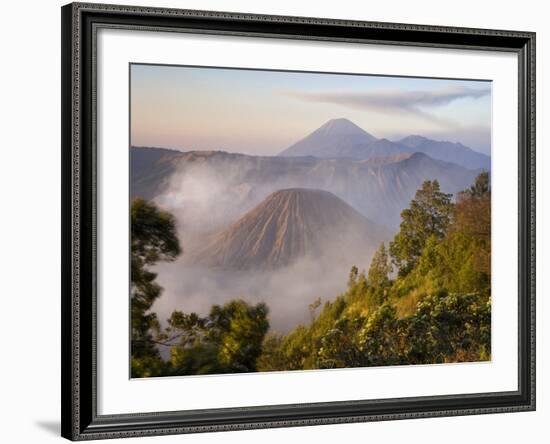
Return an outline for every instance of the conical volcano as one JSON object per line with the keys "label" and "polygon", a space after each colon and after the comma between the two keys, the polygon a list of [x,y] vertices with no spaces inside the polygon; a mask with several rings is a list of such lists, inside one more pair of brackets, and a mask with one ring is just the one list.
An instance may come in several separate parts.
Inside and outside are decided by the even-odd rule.
{"label": "conical volcano", "polygon": [[381,227],[370,221],[341,199],[329,192],[315,189],[294,188],[276,191],[230,226],[209,238],[205,246],[194,254],[194,261],[208,266],[235,269],[272,268],[289,265],[301,258],[308,257],[318,260],[339,260],[359,253],[367,264],[370,256],[379,243],[388,238],[388,233]]}
{"label": "conical volcano", "polygon": [[363,147],[377,140],[376,138],[349,120],[342,118],[330,120],[307,136],[279,154],[281,156],[293,157],[304,156],[312,156],[322,158],[337,158],[341,157],[364,158],[361,152]]}

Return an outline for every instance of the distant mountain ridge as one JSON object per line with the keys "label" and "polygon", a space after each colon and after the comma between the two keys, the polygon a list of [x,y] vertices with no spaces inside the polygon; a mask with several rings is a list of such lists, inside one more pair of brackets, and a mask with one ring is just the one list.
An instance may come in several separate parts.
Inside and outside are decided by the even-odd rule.
{"label": "distant mountain ridge", "polygon": [[[148,168],[142,168],[139,174],[132,174],[131,195],[153,199],[162,199],[168,192],[172,195],[184,195],[192,192],[188,185],[192,178],[205,182],[201,188],[220,198],[215,205],[215,211],[234,219],[258,204],[274,191],[289,188],[311,188],[328,191],[345,201],[366,217],[379,224],[397,228],[400,218],[400,212],[409,205],[411,199],[424,180],[439,180],[443,191],[453,193],[466,189],[471,185],[480,170],[470,170],[454,164],[436,160],[422,153],[401,153],[391,156],[359,160],[346,158],[336,159],[324,159],[312,157],[278,157],[258,156],[221,152],[192,151],[188,152],[172,152],[169,162],[171,166],[167,168],[167,158],[162,155],[158,161],[151,161]],[[132,157],[152,159],[148,148],[132,148]],[[207,191],[212,189],[216,181],[216,191]],[[147,190],[143,190],[143,184],[148,184]]]}
{"label": "distant mountain ridge", "polygon": [[138,148],[132,147],[130,153],[131,195],[134,197],[139,196],[147,199],[151,199],[162,191],[164,183],[176,170],[176,162],[173,160],[178,158],[181,152],[176,150],[162,148],[142,147]]}
{"label": "distant mountain ridge", "polygon": [[402,153],[421,152],[439,160],[455,163],[466,168],[473,169],[481,168],[490,171],[491,161],[490,156],[477,152],[462,144],[444,141],[436,141],[422,136],[412,135],[397,141],[391,141],[387,139],[378,139],[347,119],[332,119],[310,134],[283,151],[278,155],[288,157],[311,156],[330,159],[339,158],[368,159],[374,157],[387,156]]}
{"label": "distant mountain ridge", "polygon": [[476,151],[459,143],[455,143],[447,141],[435,141],[422,136],[412,135],[402,139],[397,142],[399,145],[407,147],[411,151],[421,152],[434,158],[448,162],[452,162],[470,169],[481,168],[488,171],[491,169],[491,158],[484,154]]}
{"label": "distant mountain ridge", "polygon": [[336,260],[352,256],[352,251],[361,248],[360,256],[368,258],[380,242],[388,240],[390,236],[388,231],[370,221],[346,203],[330,192],[314,189],[295,188],[275,191],[258,205],[222,231],[210,237],[205,246],[195,253],[191,253],[192,263],[228,269],[276,268],[290,265],[302,258],[309,256],[317,261],[324,259]]}

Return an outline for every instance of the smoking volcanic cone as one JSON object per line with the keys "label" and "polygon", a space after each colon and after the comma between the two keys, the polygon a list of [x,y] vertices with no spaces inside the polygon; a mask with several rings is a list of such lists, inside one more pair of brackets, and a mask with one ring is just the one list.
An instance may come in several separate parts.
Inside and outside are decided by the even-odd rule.
{"label": "smoking volcanic cone", "polygon": [[345,202],[330,192],[313,189],[294,188],[275,191],[257,206],[228,227],[207,239],[203,248],[193,254],[193,261],[211,267],[219,267],[233,269],[272,268],[289,265],[301,258],[308,256],[320,261],[358,258],[367,264],[373,251],[381,241],[389,239],[385,229],[370,221]]}

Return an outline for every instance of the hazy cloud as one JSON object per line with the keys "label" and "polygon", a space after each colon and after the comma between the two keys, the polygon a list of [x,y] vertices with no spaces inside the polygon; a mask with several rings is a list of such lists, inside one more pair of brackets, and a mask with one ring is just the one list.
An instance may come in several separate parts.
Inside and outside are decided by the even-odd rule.
{"label": "hazy cloud", "polygon": [[477,99],[490,94],[490,87],[476,89],[458,86],[426,91],[405,91],[383,90],[368,92],[340,92],[336,91],[322,92],[308,92],[286,91],[286,95],[303,101],[334,104],[356,109],[369,110],[382,113],[393,114],[397,112],[405,112],[448,126],[452,126],[452,122],[446,121],[427,112],[426,109],[441,107],[459,99],[468,98]]}

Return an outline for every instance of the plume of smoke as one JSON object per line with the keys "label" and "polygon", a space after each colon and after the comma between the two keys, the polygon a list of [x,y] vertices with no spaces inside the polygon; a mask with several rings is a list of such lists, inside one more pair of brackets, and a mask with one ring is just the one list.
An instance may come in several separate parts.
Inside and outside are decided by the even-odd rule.
{"label": "plume of smoke", "polygon": [[251,189],[250,185],[239,183],[234,174],[221,174],[212,164],[198,163],[178,169],[171,177],[167,189],[160,195],[155,198],[156,203],[162,208],[172,213],[177,218],[179,239],[186,243],[193,243],[194,238],[214,231],[233,221],[240,213],[253,205],[250,197]]}
{"label": "plume of smoke", "polygon": [[[301,323],[310,322],[308,305],[317,298],[321,298],[323,302],[334,299],[346,289],[347,278],[352,262],[328,265],[311,258],[305,258],[292,265],[274,270],[222,270],[191,266],[180,260],[173,263],[159,265],[156,270],[158,274],[158,281],[165,291],[152,308],[162,321],[169,317],[173,310],[181,310],[185,312],[194,312],[204,315],[208,313],[212,305],[224,303],[232,299],[240,298],[252,304],[265,302],[270,310],[269,319],[272,330],[282,333],[286,333]],[[364,259],[370,261],[370,255]]]}
{"label": "plume of smoke", "polygon": [[184,252],[175,262],[159,264],[155,269],[158,274],[157,281],[165,290],[152,308],[163,322],[175,309],[205,315],[214,304],[223,304],[232,299],[241,298],[251,303],[265,302],[270,308],[271,328],[282,333],[287,332],[300,323],[309,322],[310,317],[308,305],[318,297],[323,301],[334,299],[346,289],[347,276],[352,265],[356,265],[361,269],[369,266],[373,251],[379,245],[367,245],[350,235],[357,227],[345,227],[333,236],[327,236],[316,250],[324,253],[313,257],[304,257],[286,267],[273,269],[233,270],[210,268],[192,263],[193,251],[204,243],[209,235],[236,221],[247,211],[255,206],[274,190],[295,185],[291,182],[250,180],[249,172],[255,170],[252,166],[240,163],[238,171],[209,162],[195,162],[190,167],[188,163],[174,174],[165,192],[155,199],[160,206],[175,215],[180,239]]}
{"label": "plume of smoke", "polygon": [[324,239],[318,249],[322,254],[305,256],[286,266],[272,269],[258,268],[245,270],[212,268],[197,265],[185,254],[172,263],[163,263],[158,265],[155,270],[158,274],[158,283],[164,288],[164,292],[154,305],[153,311],[157,312],[161,321],[169,317],[174,309],[206,315],[214,304],[223,304],[232,299],[240,298],[252,304],[265,302],[270,310],[270,324],[272,329],[281,333],[286,333],[301,323],[309,323],[310,317],[308,305],[318,297],[324,302],[334,299],[345,291],[349,271],[354,264],[361,269],[368,268],[376,246],[357,241],[354,248],[351,236],[342,244],[344,232]]}

